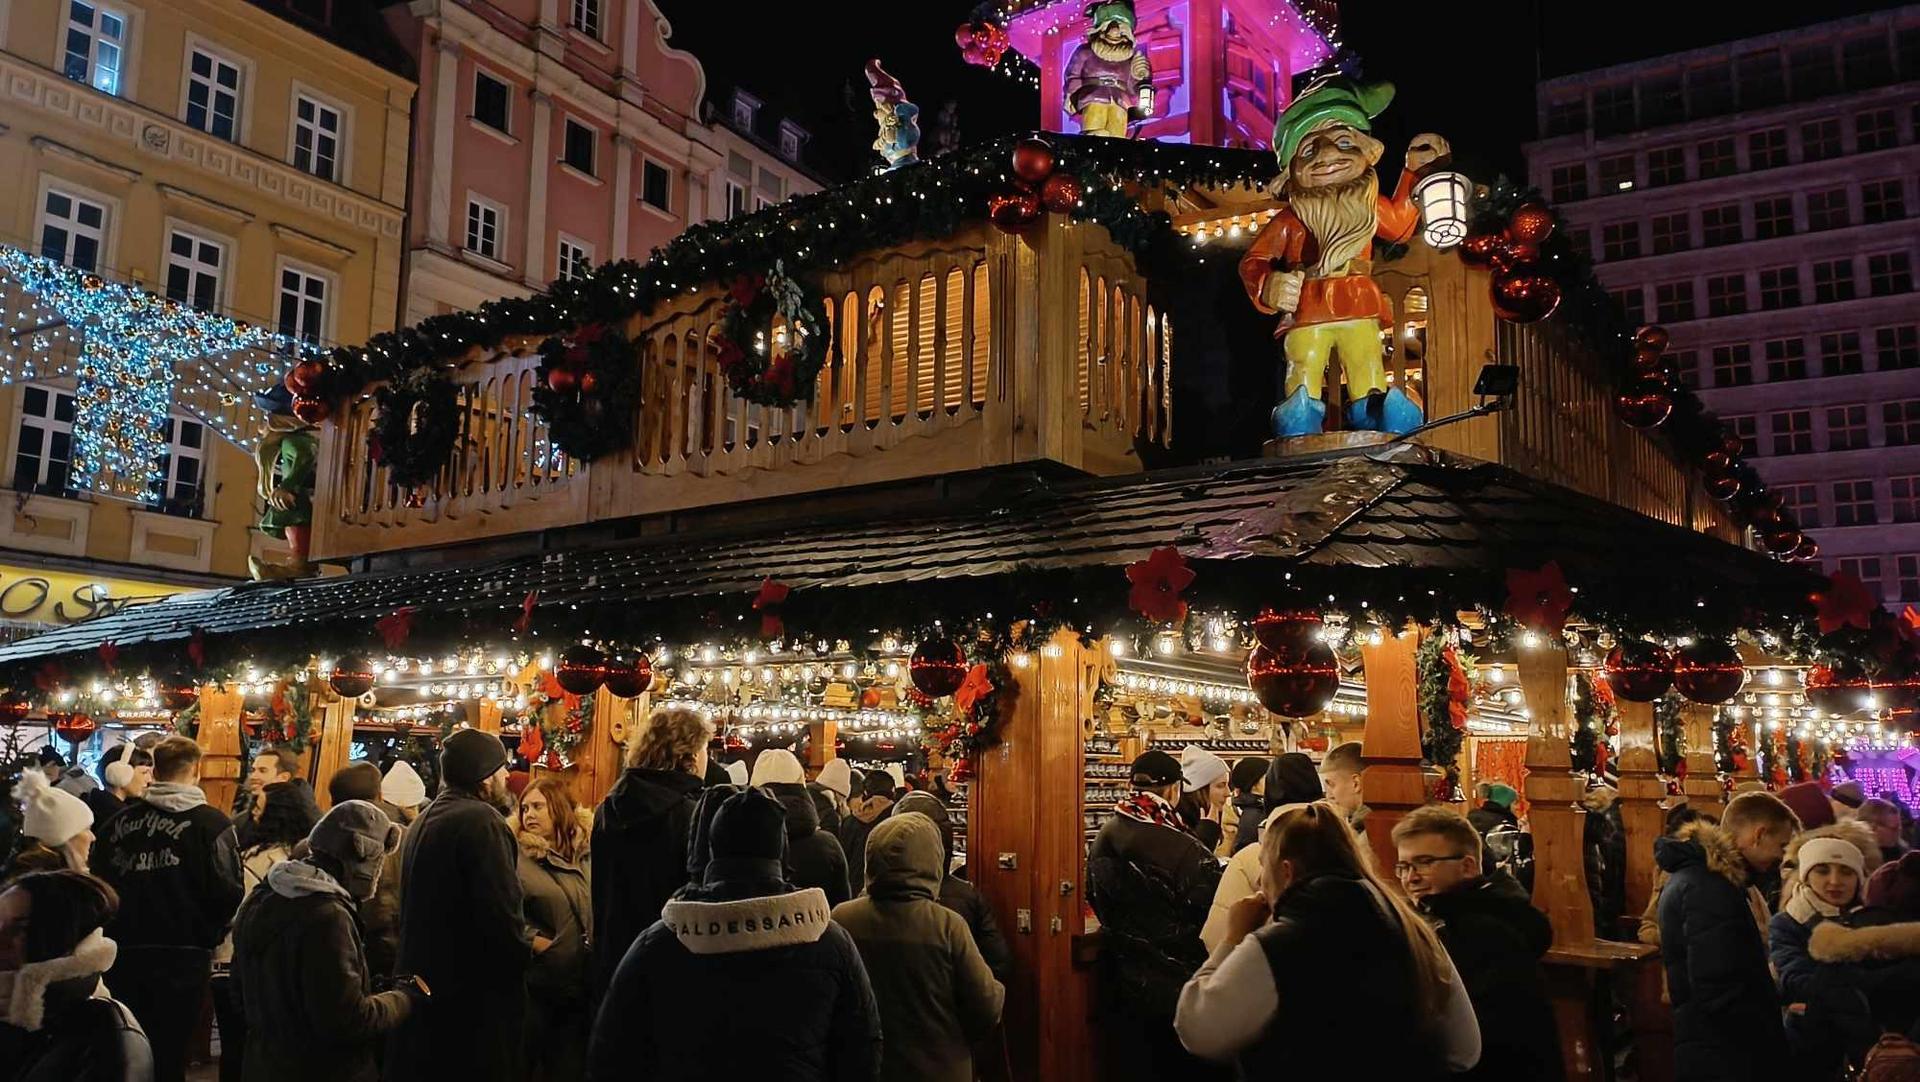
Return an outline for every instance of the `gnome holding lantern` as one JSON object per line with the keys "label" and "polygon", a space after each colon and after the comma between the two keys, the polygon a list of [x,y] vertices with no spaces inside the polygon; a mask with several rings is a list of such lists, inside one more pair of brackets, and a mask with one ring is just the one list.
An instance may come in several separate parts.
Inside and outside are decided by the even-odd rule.
{"label": "gnome holding lantern", "polygon": [[252,578],[257,581],[299,578],[312,573],[315,567],[309,560],[313,493],[317,475],[318,441],[315,428],[295,415],[292,406],[293,398],[284,386],[278,385],[256,397],[255,402],[266,414],[266,421],[254,454],[258,471],[257,492],[265,507],[258,526],[265,535],[286,541],[292,558],[288,564],[271,564],[254,555],[248,560]]}
{"label": "gnome holding lantern", "polygon": [[918,125],[919,107],[908,100],[899,81],[884,70],[876,57],[867,62],[865,72],[874,106],[874,113],[879,132],[871,147],[885,160],[887,170],[918,162],[917,148],[922,134]]}
{"label": "gnome holding lantern", "polygon": [[1370,134],[1370,123],[1393,98],[1391,83],[1359,84],[1344,76],[1333,76],[1304,90],[1279,117],[1272,142],[1283,173],[1279,191],[1287,202],[1260,232],[1239,265],[1244,287],[1258,310],[1282,316],[1278,329],[1286,362],[1283,399],[1271,414],[1275,436],[1287,437],[1320,433],[1326,415],[1324,388],[1328,365],[1337,356],[1347,385],[1349,428],[1403,434],[1422,423],[1422,409],[1401,387],[1388,387],[1381,331],[1394,325],[1390,304],[1370,276],[1374,237],[1396,244],[1408,242],[1421,221],[1411,191],[1418,172],[1451,152],[1445,140],[1433,133],[1415,136],[1405,157],[1404,169],[1391,197],[1381,194],[1376,168],[1385,147]]}
{"label": "gnome holding lantern", "polygon": [[1131,0],[1098,0],[1087,5],[1084,13],[1091,21],[1086,40],[1075,49],[1067,63],[1063,87],[1068,108],[1075,116],[1083,134],[1125,138],[1131,121],[1153,115],[1154,102],[1151,63],[1135,39],[1135,13]]}

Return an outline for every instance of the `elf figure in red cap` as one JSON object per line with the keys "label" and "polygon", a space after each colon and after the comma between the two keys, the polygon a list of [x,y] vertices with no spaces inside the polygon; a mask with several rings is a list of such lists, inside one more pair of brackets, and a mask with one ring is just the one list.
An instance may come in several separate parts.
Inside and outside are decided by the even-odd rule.
{"label": "elf figure in red cap", "polygon": [[907,100],[902,84],[882,68],[880,60],[876,58],[868,61],[865,71],[874,105],[874,114],[879,130],[872,147],[885,160],[887,169],[917,163],[917,147],[921,134],[918,124],[919,107]]}

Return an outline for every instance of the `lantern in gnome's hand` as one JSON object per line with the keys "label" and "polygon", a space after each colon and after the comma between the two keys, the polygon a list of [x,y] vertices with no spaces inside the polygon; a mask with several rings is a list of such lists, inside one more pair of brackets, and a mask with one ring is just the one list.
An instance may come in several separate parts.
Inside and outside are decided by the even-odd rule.
{"label": "lantern in gnome's hand", "polygon": [[1074,49],[1066,65],[1063,88],[1067,108],[1078,120],[1082,134],[1125,139],[1131,121],[1154,115],[1154,96],[1151,64],[1145,50],[1135,42],[1135,13],[1131,0],[1096,0],[1084,8],[1090,24],[1086,40]]}
{"label": "lantern in gnome's hand", "polygon": [[1282,193],[1288,201],[1262,229],[1238,267],[1246,291],[1259,312],[1282,317],[1277,330],[1285,358],[1284,398],[1271,417],[1275,436],[1286,437],[1319,433],[1325,420],[1324,386],[1330,362],[1339,359],[1350,403],[1346,420],[1349,428],[1404,433],[1422,423],[1422,407],[1401,387],[1389,386],[1380,331],[1394,325],[1390,305],[1370,276],[1370,248],[1376,236],[1395,245],[1409,242],[1421,219],[1411,193],[1416,175],[1451,151],[1445,139],[1431,133],[1414,136],[1392,196],[1381,195],[1376,167],[1385,149],[1370,133],[1371,120],[1393,99],[1391,84],[1360,84],[1336,75],[1305,90],[1281,114],[1272,139],[1284,176]]}

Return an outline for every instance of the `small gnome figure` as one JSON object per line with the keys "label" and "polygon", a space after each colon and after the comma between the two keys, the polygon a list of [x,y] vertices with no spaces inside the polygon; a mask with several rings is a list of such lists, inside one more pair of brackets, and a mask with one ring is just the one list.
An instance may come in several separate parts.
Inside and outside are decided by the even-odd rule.
{"label": "small gnome figure", "polygon": [[1084,13],[1091,21],[1086,40],[1075,49],[1067,63],[1063,88],[1068,108],[1078,120],[1082,134],[1126,138],[1130,122],[1153,115],[1154,93],[1150,60],[1135,41],[1135,13],[1131,0],[1099,0],[1086,6]]}
{"label": "small gnome figure", "polygon": [[865,72],[874,106],[874,116],[878,126],[878,133],[872,147],[885,161],[885,169],[892,169],[919,162],[918,146],[921,136],[918,120],[920,109],[908,100],[899,81],[885,72],[878,58],[867,61]]}
{"label": "small gnome figure", "polygon": [[283,386],[278,385],[256,397],[255,402],[268,416],[254,455],[258,473],[256,490],[265,507],[258,526],[266,536],[286,540],[292,560],[285,564],[271,564],[254,555],[248,560],[252,578],[257,581],[293,579],[312,574],[315,566],[309,561],[313,496],[317,473],[318,441],[315,428],[298,419],[292,412],[292,397]]}

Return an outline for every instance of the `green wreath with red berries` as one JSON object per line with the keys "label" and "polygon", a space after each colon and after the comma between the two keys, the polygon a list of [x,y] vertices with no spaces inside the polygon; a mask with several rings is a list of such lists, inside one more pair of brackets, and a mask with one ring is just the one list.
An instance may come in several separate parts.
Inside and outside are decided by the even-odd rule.
{"label": "green wreath with red berries", "polygon": [[461,420],[457,387],[443,372],[421,367],[400,374],[376,393],[376,410],[369,441],[369,454],[372,461],[387,468],[391,484],[409,491],[429,483],[446,467],[459,434]]}
{"label": "green wreath with red berries", "polygon": [[635,415],[641,400],[643,381],[635,351],[620,326],[602,322],[583,325],[566,334],[551,336],[541,344],[540,382],[533,391],[533,407],[538,418],[548,426],[553,447],[580,463],[592,461],[629,448],[635,435]]}
{"label": "green wreath with red berries", "polygon": [[[830,345],[824,298],[815,288],[787,274],[778,260],[767,274],[738,275],[731,284],[717,347],[719,366],[734,394],[750,402],[781,409],[811,397]],[[777,316],[784,325],[777,333],[773,325]]]}

